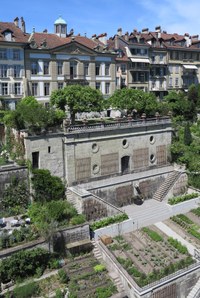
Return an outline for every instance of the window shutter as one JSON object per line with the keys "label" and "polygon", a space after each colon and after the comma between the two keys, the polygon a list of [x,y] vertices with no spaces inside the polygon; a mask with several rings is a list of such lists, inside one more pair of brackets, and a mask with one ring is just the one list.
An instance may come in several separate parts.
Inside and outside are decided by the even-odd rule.
{"label": "window shutter", "polygon": [[0,83],[0,95],[2,95],[2,83]]}

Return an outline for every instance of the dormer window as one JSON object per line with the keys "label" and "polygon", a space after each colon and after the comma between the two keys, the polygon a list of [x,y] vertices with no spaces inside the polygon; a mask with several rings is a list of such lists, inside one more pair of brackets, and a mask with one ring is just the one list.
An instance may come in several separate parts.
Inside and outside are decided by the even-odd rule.
{"label": "dormer window", "polygon": [[4,32],[4,37],[6,41],[12,41],[12,32],[8,30]]}

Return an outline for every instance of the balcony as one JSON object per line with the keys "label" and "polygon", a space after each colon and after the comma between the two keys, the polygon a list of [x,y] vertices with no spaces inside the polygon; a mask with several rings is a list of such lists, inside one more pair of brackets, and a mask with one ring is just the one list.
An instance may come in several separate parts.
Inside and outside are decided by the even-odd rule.
{"label": "balcony", "polygon": [[89,85],[89,83],[86,79],[84,75],[80,75],[70,74],[71,75],[65,74],[64,76],[64,80],[66,83],[66,85],[77,85],[75,84],[84,85]]}

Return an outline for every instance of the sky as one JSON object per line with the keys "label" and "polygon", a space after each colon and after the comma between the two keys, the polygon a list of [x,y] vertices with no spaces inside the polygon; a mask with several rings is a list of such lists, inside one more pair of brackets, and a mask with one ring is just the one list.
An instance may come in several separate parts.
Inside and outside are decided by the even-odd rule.
{"label": "sky", "polygon": [[117,32],[117,28],[122,28],[123,33],[127,32],[131,33],[136,28],[139,32],[144,28],[148,28],[153,32],[156,26],[161,26],[161,28],[169,33],[177,33],[181,34],[188,33],[192,35],[200,34],[200,19],[199,15],[200,7],[200,0],[124,0],[47,0],[11,0],[7,1],[1,0],[0,21],[5,22],[13,22],[14,18],[23,16],[26,23],[26,32],[31,33],[34,27],[36,32],[41,32],[46,28],[50,34],[54,32],[54,22],[60,15],[67,23],[67,30],[74,29],[75,35],[79,33],[90,37],[95,34],[107,33],[108,37],[114,36]]}

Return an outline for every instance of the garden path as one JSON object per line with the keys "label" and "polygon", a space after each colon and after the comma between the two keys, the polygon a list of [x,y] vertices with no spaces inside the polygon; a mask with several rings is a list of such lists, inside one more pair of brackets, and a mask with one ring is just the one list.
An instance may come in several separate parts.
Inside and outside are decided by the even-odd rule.
{"label": "garden path", "polygon": [[194,256],[195,246],[194,246],[184,239],[173,230],[165,224],[162,222],[154,223],[156,224],[154,225],[170,237],[174,237],[172,238],[176,239],[181,242],[181,244],[187,247],[189,253],[193,256]]}

